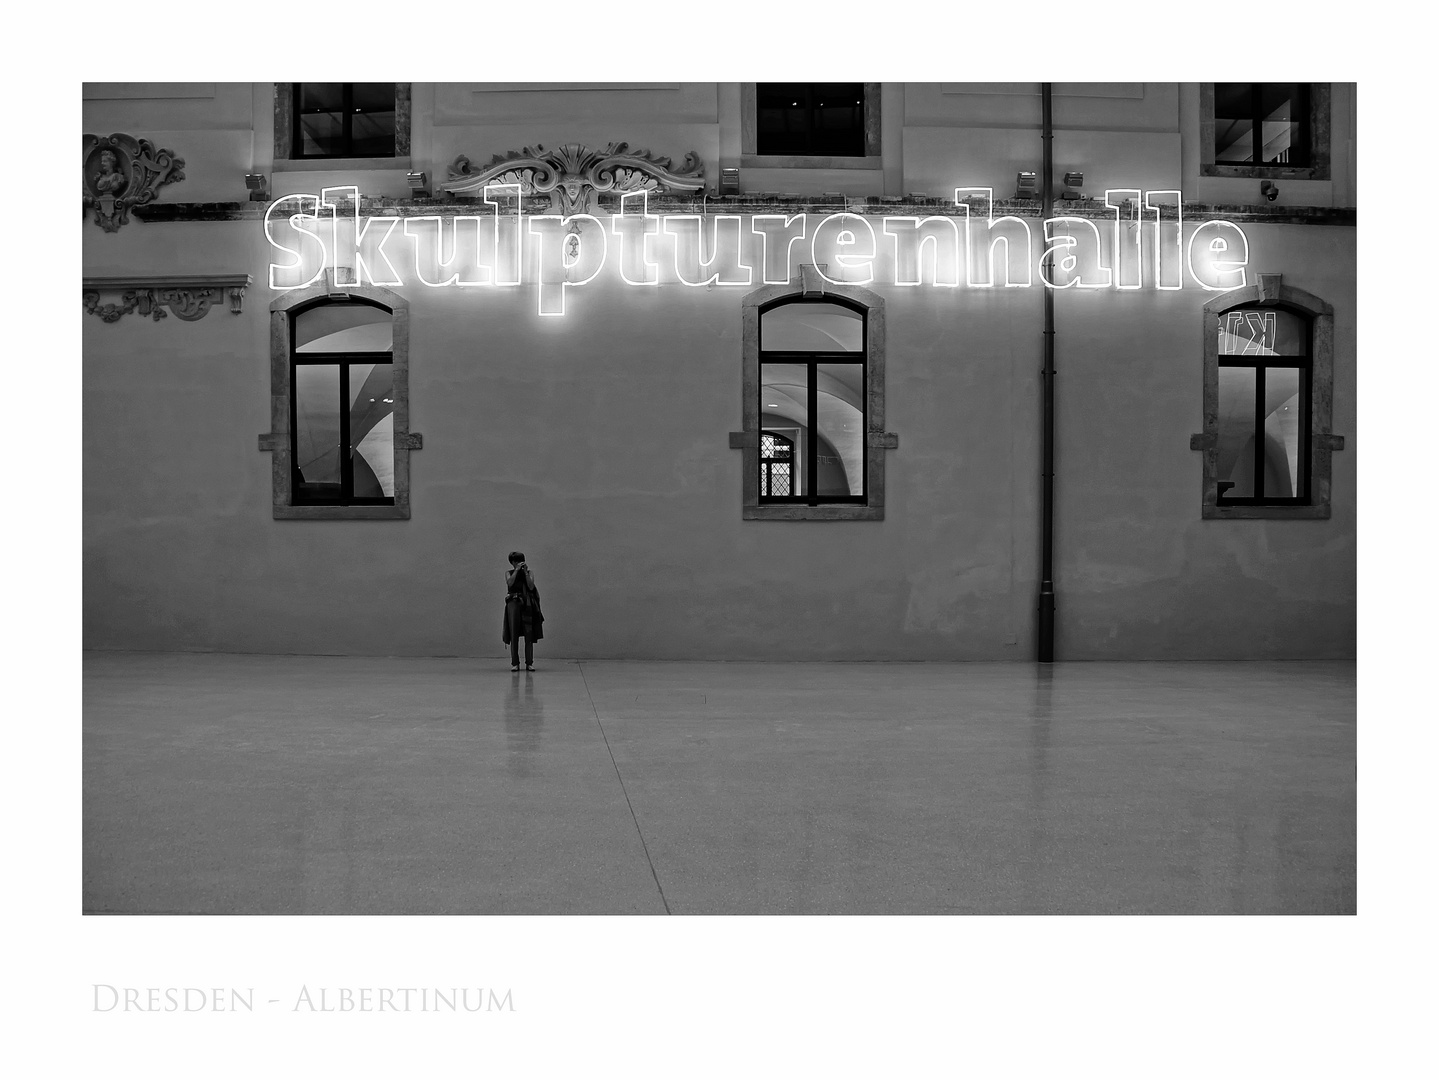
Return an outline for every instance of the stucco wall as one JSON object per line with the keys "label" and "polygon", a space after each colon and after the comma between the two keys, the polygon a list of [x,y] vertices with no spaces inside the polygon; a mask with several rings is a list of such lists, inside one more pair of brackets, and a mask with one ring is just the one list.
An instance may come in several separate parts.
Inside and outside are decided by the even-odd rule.
{"label": "stucco wall", "polygon": [[[239,317],[218,309],[199,322],[85,319],[85,639],[90,647],[416,654],[496,654],[505,552],[526,550],[545,598],[551,655],[821,659],[993,659],[1031,656],[1038,552],[1038,459],[1041,290],[888,289],[887,427],[901,438],[889,455],[884,522],[741,522],[740,455],[726,440],[740,425],[740,289],[631,288],[610,280],[572,291],[564,319],[537,318],[532,290],[411,290],[411,425],[426,441],[411,457],[413,519],[393,522],[276,522],[270,515],[270,461],[255,441],[268,427],[267,254],[256,222],[141,225],[91,242],[89,272],[115,272],[116,264],[185,266],[202,251],[211,271],[250,271],[257,280]],[[1354,653],[1354,318],[1352,229],[1257,225],[1249,229],[1256,270],[1274,271],[1336,305],[1336,431],[1349,441],[1335,457],[1334,518],[1309,522],[1201,521],[1200,458],[1187,441],[1201,427],[1202,291],[1057,294],[1057,518],[1058,652],[1061,657],[1344,656]]]}

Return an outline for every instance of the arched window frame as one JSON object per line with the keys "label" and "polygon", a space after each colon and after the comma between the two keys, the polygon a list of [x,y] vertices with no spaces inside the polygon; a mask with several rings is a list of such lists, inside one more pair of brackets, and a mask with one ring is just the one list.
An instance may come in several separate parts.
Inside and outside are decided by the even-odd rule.
{"label": "arched window frame", "polygon": [[[1343,449],[1344,437],[1332,434],[1334,310],[1331,304],[1306,291],[1283,285],[1280,275],[1260,275],[1258,284],[1222,293],[1204,305],[1204,358],[1203,391],[1204,431],[1191,437],[1191,449],[1204,452],[1201,512],[1203,519],[1328,519],[1331,515],[1332,451]],[[1223,314],[1241,308],[1271,308],[1288,310],[1310,321],[1309,498],[1308,503],[1219,505],[1219,327]]]}
{"label": "arched window frame", "polygon": [[[801,285],[781,284],[762,287],[744,296],[742,303],[742,431],[730,433],[730,447],[742,450],[742,516],[743,520],[882,520],[884,516],[886,450],[898,447],[898,434],[884,430],[885,340],[885,306],[882,296],[857,286],[831,284],[820,277],[812,266],[801,267]],[[866,497],[864,502],[821,503],[817,505],[759,503],[759,440],[761,427],[760,342],[760,313],[779,304],[798,300],[822,300],[842,303],[864,314],[865,319]]]}
{"label": "arched window frame", "polygon": [[[408,372],[409,348],[409,304],[403,297],[386,289],[373,286],[334,287],[327,281],[315,286],[285,292],[270,305],[271,431],[259,436],[259,449],[272,454],[272,512],[275,519],[348,520],[410,519],[409,453],[422,447],[422,435],[409,431]],[[296,315],[327,302],[353,299],[382,308],[390,312],[393,337],[392,353],[394,450],[394,505],[360,504],[295,505],[292,495],[292,432],[291,427],[293,319]]]}

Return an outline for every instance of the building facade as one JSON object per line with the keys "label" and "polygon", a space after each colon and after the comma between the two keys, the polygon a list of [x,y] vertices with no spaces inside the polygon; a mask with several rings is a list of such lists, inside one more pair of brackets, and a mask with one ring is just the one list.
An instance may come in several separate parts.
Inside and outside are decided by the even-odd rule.
{"label": "building facade", "polygon": [[[550,656],[750,660],[1033,660],[1049,516],[1057,659],[1350,658],[1355,651],[1356,93],[1354,84],[166,84],[88,84],[84,90],[84,645],[93,649],[498,656],[506,553],[523,549],[537,577]],[[1052,514],[1045,515],[1046,340],[1052,350]]]}

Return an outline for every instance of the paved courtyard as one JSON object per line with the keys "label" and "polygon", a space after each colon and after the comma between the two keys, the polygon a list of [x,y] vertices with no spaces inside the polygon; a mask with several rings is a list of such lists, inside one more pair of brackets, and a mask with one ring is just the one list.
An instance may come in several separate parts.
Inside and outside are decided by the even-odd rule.
{"label": "paved courtyard", "polygon": [[83,910],[93,913],[1354,913],[1356,903],[1355,668],[1352,663],[789,664],[569,661],[540,657],[536,673],[512,674],[502,659],[86,653],[84,664]]}

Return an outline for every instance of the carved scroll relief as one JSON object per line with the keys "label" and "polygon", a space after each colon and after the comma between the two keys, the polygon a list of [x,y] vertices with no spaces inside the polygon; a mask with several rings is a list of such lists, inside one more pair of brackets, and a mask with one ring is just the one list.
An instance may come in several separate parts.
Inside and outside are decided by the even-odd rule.
{"label": "carved scroll relief", "polygon": [[691,192],[704,189],[704,165],[695,152],[688,152],[680,169],[675,170],[669,157],[658,157],[645,150],[630,150],[627,142],[609,143],[601,152],[573,142],[548,151],[541,144],[495,156],[488,165],[476,169],[465,155],[459,156],[450,169],[450,178],[442,187],[451,193],[477,195],[489,184],[518,184],[522,196],[549,195],[549,212],[567,216],[592,212],[596,192],[672,191]]}

